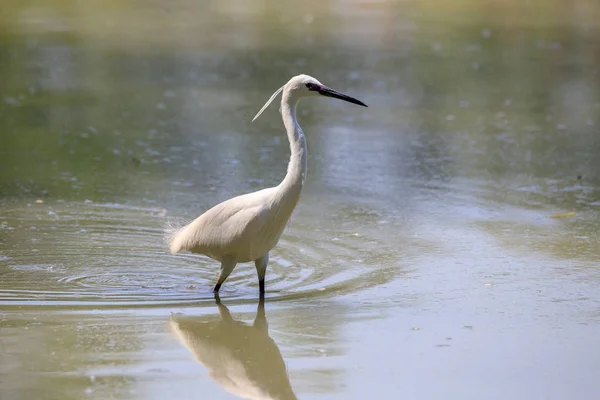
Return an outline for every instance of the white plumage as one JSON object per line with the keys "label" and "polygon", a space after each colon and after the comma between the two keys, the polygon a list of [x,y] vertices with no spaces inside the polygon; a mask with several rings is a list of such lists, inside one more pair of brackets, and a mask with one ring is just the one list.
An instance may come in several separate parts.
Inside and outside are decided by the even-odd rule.
{"label": "white plumage", "polygon": [[167,241],[171,252],[189,251],[193,253],[203,254],[221,262],[221,269],[213,292],[218,292],[221,286],[238,263],[254,261],[257,271],[261,296],[264,294],[264,279],[270,251],[277,243],[299,199],[305,178],[307,167],[307,152],[305,136],[296,119],[296,105],[301,98],[318,95],[336,98],[367,107],[364,103],[326,87],[314,78],[306,75],[298,75],[289,80],[284,86],[276,91],[253,119],[256,120],[281,91],[283,92],[280,110],[290,144],[291,155],[286,176],[278,186],[269,188],[235,197],[216,205],[187,225],[177,229],[167,230]]}

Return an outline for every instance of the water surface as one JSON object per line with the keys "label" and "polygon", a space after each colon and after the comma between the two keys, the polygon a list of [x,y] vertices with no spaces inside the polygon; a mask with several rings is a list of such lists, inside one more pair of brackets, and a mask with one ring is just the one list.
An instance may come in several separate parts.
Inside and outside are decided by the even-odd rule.
{"label": "water surface", "polygon": [[[366,397],[444,399],[595,399],[599,396],[600,278],[600,100],[597,89],[600,47],[600,8],[593,1],[507,2],[338,1],[282,5],[278,2],[89,2],[75,6],[69,2],[9,4],[0,17],[0,88],[0,398],[5,399],[194,399],[198,398],[361,399]],[[276,184],[284,177],[289,150],[276,106],[251,125],[250,121],[272,92],[297,73],[306,73],[369,104],[368,110],[326,98],[303,101],[298,112],[309,146],[309,170],[303,196],[278,246],[271,252],[265,303],[259,303],[254,265],[241,263],[222,287],[220,302],[211,293],[219,266],[212,260],[191,254],[169,255],[161,235],[168,220],[190,220],[214,204],[236,195]]]}

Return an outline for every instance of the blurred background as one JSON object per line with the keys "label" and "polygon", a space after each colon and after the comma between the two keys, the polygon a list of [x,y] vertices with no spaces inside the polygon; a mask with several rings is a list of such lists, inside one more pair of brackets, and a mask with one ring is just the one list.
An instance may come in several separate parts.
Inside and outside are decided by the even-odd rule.
{"label": "blurred background", "polygon": [[[258,0],[102,0],[3,0],[0,8],[0,394],[2,399],[43,398],[198,398],[199,391],[216,399],[260,396],[232,392],[200,366],[187,350],[203,352],[193,338],[209,339],[199,328],[188,336],[167,330],[171,311],[195,315],[202,323],[220,314],[209,291],[218,268],[212,260],[188,255],[170,256],[162,243],[162,228],[168,220],[189,220],[226,198],[280,183],[290,152],[276,103],[251,125],[250,121],[271,94],[292,76],[303,72],[370,105],[365,109],[330,99],[305,100],[299,105],[299,119],[308,141],[309,171],[302,199],[268,267],[266,304],[271,336],[288,366],[290,382],[279,382],[280,398],[362,399],[368,396],[436,398],[499,398],[595,399],[600,392],[597,338],[600,334],[600,234],[600,2],[592,0],[322,0],[294,1]],[[257,285],[252,264],[238,267],[223,289],[228,306],[251,322],[256,312]],[[239,356],[249,372],[258,370],[240,348],[261,349],[265,342],[241,342],[233,329],[230,340],[220,346]],[[255,388],[270,380],[260,373],[238,387]]]}
{"label": "blurred background", "polygon": [[[359,1],[313,1],[301,2],[257,1],[52,1],[8,1],[4,1],[0,15],[1,125],[0,189],[3,196],[54,196],[71,199],[109,200],[139,195],[147,181],[174,180],[182,174],[170,166],[192,145],[198,158],[224,151],[235,157],[248,153],[234,171],[244,171],[257,153],[247,148],[248,135],[266,132],[285,140],[280,123],[272,111],[272,125],[248,123],[269,94],[295,74],[310,73],[325,83],[358,96],[373,107],[367,112],[343,109],[343,104],[306,103],[304,121],[312,154],[326,154],[344,145],[314,129],[325,120],[356,126],[371,141],[407,141],[396,136],[419,133],[435,143],[423,144],[446,153],[443,168],[435,173],[501,177],[512,172],[542,177],[598,179],[598,66],[600,55],[598,39],[600,8],[594,1]],[[205,136],[227,143],[227,149],[206,149],[200,144]],[[150,197],[163,203],[172,197],[163,185]],[[393,153],[382,175],[402,162]],[[221,180],[223,165],[208,166]],[[398,145],[380,147],[385,154],[396,152]],[[583,151],[583,157],[570,157],[576,151]],[[322,173],[314,166],[311,175]]]}

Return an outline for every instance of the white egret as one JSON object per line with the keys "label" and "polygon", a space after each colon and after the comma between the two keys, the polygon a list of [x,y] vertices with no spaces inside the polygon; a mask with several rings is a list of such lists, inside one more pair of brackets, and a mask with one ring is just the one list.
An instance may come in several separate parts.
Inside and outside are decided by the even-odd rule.
{"label": "white egret", "polygon": [[256,115],[252,121],[256,120],[276,97],[282,91],[282,97],[280,110],[289,141],[291,153],[286,175],[282,182],[277,186],[238,196],[225,201],[213,207],[185,226],[167,231],[167,240],[171,253],[187,250],[193,253],[202,254],[222,263],[214,292],[218,292],[221,286],[238,263],[254,261],[258,276],[260,295],[264,296],[264,280],[269,257],[269,252],[277,243],[298,201],[304,182],[307,169],[307,150],[305,136],[296,119],[296,106],[300,99],[319,95],[343,100],[355,104],[367,107],[363,102],[327,87],[314,78],[307,75],[299,75],[290,79],[286,84],[276,91]]}

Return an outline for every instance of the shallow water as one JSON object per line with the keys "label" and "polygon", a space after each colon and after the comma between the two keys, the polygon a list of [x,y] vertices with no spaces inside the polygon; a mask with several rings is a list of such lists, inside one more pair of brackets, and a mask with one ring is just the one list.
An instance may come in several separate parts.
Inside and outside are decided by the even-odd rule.
{"label": "shallow water", "polygon": [[[444,399],[596,399],[600,393],[600,294],[600,134],[600,100],[597,92],[600,8],[593,2],[456,2],[442,6],[436,2],[307,2],[284,6],[269,2],[82,3],[57,2],[50,9],[43,1],[9,5],[0,16],[0,74],[0,118],[0,399],[133,399],[194,398],[362,399],[366,397]],[[241,263],[222,287],[219,302],[211,292],[219,266],[212,260],[189,254],[169,255],[161,234],[167,221],[187,221],[222,200],[280,182],[290,153],[275,106],[253,124],[248,123],[274,90],[296,73],[306,73],[369,104],[368,110],[326,98],[302,102],[299,113],[309,146],[309,173],[300,202],[278,246],[271,252],[265,303],[260,305],[254,265]]]}

